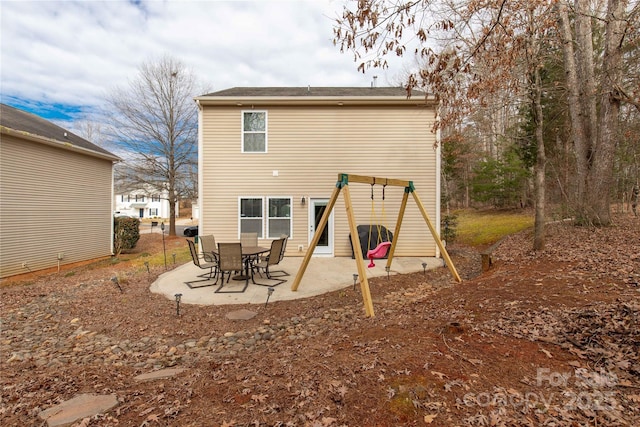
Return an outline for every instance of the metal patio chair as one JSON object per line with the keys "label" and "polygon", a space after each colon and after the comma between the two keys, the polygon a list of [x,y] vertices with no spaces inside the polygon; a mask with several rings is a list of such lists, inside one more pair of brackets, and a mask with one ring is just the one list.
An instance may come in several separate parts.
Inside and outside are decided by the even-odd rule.
{"label": "metal patio chair", "polygon": [[[213,261],[207,261],[201,260],[197,252],[195,244],[191,239],[187,239],[193,263],[201,269],[205,270],[209,269],[209,272],[198,276],[199,277],[204,277],[204,279],[198,280],[188,281],[184,283],[190,288],[197,288],[216,285],[217,281],[216,279],[218,274],[218,263]],[[204,282],[209,282],[211,283],[200,285],[192,285],[198,283],[202,283]]]}
{"label": "metal patio chair", "polygon": [[[240,234],[240,241],[243,247],[247,248],[248,247],[258,247],[258,232],[244,232]],[[252,257],[247,260],[249,263],[251,269],[258,261],[258,257]]]}
{"label": "metal patio chair", "polygon": [[[277,283],[267,284],[255,283],[262,286],[277,286],[287,280],[279,278],[289,274],[283,271],[274,272],[269,269],[273,266],[278,265],[283,257],[283,248],[287,238],[282,238],[271,241],[271,249],[268,255],[254,265],[255,270],[262,276],[261,270],[263,271],[268,279],[276,281]],[[275,275],[272,273],[281,273]]]}
{"label": "metal patio chair", "polygon": [[[219,269],[221,277],[221,285],[216,289],[215,293],[241,293],[245,291],[248,286],[250,274],[248,270],[245,272],[245,261],[242,254],[242,244],[238,242],[239,243],[218,243],[218,251]],[[233,273],[234,275],[237,271],[246,275],[244,287],[240,290],[223,290],[225,283],[225,274],[228,274],[226,283],[228,283]]]}
{"label": "metal patio chair", "polygon": [[240,243],[245,247],[254,247],[258,246],[258,233],[254,232],[244,232],[240,234]]}
{"label": "metal patio chair", "polygon": [[200,255],[202,259],[208,262],[218,262],[217,252],[216,254],[217,248],[215,238],[213,235],[203,235],[198,237],[201,245],[202,251]]}

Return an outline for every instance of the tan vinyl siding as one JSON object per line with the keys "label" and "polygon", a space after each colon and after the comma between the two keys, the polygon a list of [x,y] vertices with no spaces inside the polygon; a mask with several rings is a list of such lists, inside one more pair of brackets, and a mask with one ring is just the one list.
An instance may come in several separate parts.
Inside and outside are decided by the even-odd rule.
{"label": "tan vinyl siding", "polygon": [[[112,225],[112,162],[66,150],[3,135],[0,144],[0,214],[0,256],[0,277],[58,266],[58,253],[63,253],[62,265],[111,255]],[[22,262],[27,262],[29,270],[22,267]]]}
{"label": "tan vinyl siding", "polygon": [[[298,244],[308,248],[309,238],[308,203],[303,207],[300,198],[330,198],[339,173],[355,174],[411,180],[432,221],[436,220],[436,135],[431,131],[434,118],[434,109],[416,105],[395,106],[291,106],[259,107],[255,111],[268,111],[268,153],[241,153],[241,112],[247,108],[205,106],[201,126],[202,197],[201,234],[213,233],[218,241],[236,240],[238,231],[238,197],[258,196],[269,196],[293,197],[292,215],[294,227],[287,249],[287,255],[303,255],[297,250]],[[436,255],[435,243],[414,201],[410,196],[398,243],[396,256]],[[342,194],[334,210],[334,256],[350,256],[349,230]],[[364,184],[350,184],[350,188],[357,224],[369,224],[371,220],[371,186]],[[387,187],[385,201],[386,225],[393,233],[404,189]],[[382,222],[382,185],[374,187],[375,207],[378,222]]]}

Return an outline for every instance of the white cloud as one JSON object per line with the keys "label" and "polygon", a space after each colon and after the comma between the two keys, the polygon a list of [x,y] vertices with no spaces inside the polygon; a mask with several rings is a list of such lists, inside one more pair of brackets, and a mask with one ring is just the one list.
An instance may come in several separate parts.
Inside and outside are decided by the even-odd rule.
{"label": "white cloud", "polygon": [[25,102],[75,106],[89,110],[103,104],[104,95],[115,86],[123,87],[136,76],[140,63],[168,54],[180,60],[214,91],[239,86],[369,86],[373,75],[384,74],[379,70],[373,70],[364,75],[358,72],[350,54],[342,54],[332,43],[332,17],[341,12],[342,2],[324,0],[274,1],[169,1],[4,1],[0,4],[1,68],[2,98]]}

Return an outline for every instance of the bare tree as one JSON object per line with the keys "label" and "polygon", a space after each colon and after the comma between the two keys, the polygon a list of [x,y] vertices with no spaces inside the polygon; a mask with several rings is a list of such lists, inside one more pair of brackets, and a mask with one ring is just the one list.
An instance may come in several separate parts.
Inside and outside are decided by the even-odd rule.
{"label": "bare tree", "polygon": [[[352,11],[346,5],[342,17],[337,19],[334,28],[334,42],[343,51],[352,51],[361,71],[371,67],[387,67],[387,55],[414,55],[421,59],[422,67],[409,75],[406,86],[410,96],[412,87],[423,88],[439,97],[443,113],[442,126],[463,122],[473,111],[483,107],[497,90],[507,90],[515,85],[522,85],[518,94],[526,93],[534,119],[535,137],[538,147],[536,167],[536,209],[544,209],[544,177],[546,160],[542,130],[543,124],[540,71],[544,65],[541,44],[562,43],[565,60],[566,82],[578,181],[575,199],[575,215],[582,222],[605,225],[610,222],[609,205],[616,143],[619,139],[618,124],[621,103],[625,102],[638,107],[639,89],[628,82],[638,82],[622,73],[625,60],[637,47],[639,5],[634,0],[605,0],[598,2],[583,0],[491,0],[477,1],[425,0],[404,2],[371,0],[358,2]],[[594,43],[593,25],[597,25],[603,40],[602,55]],[[536,211],[536,225],[543,226],[543,211]],[[543,246],[541,228],[537,232],[536,246]],[[605,5],[605,11],[590,10],[601,4]]]}
{"label": "bare tree", "polygon": [[115,88],[108,97],[108,103],[113,108],[112,119],[113,138],[130,154],[118,171],[118,177],[121,187],[151,187],[161,195],[166,194],[170,205],[169,234],[175,235],[175,220],[176,204],[183,195],[191,192],[193,185],[189,183],[197,163],[197,107],[193,100],[199,90],[195,76],[179,60],[166,56],[154,62],[143,63],[136,78],[130,81],[126,88]]}
{"label": "bare tree", "polygon": [[[523,102],[533,113],[536,143],[538,147],[535,178],[536,198],[536,224],[534,249],[543,249],[544,242],[545,176],[546,158],[543,139],[542,92],[540,72],[544,59],[539,41],[546,37],[554,22],[546,17],[550,4],[544,0],[493,0],[463,3],[445,0],[427,0],[399,4],[381,0],[367,2],[359,2],[356,11],[345,9],[334,30],[335,42],[341,49],[354,51],[356,60],[362,58],[360,51],[375,57],[360,64],[359,69],[387,66],[383,56],[390,54],[402,56],[413,54],[421,59],[423,67],[408,76],[407,87],[410,96],[412,87],[419,87],[436,95],[441,103],[443,114],[441,124],[446,127],[463,122],[480,110],[495,111],[497,119],[490,120],[490,139],[510,126],[510,114],[516,115]],[[414,50],[406,48],[412,37],[420,43]]]}

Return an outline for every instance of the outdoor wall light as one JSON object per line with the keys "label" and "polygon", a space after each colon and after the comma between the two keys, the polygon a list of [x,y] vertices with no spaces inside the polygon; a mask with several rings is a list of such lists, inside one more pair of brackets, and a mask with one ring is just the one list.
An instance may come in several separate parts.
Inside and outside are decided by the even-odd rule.
{"label": "outdoor wall light", "polygon": [[302,196],[300,201],[302,206],[305,206],[306,202],[306,200],[305,196]]}

